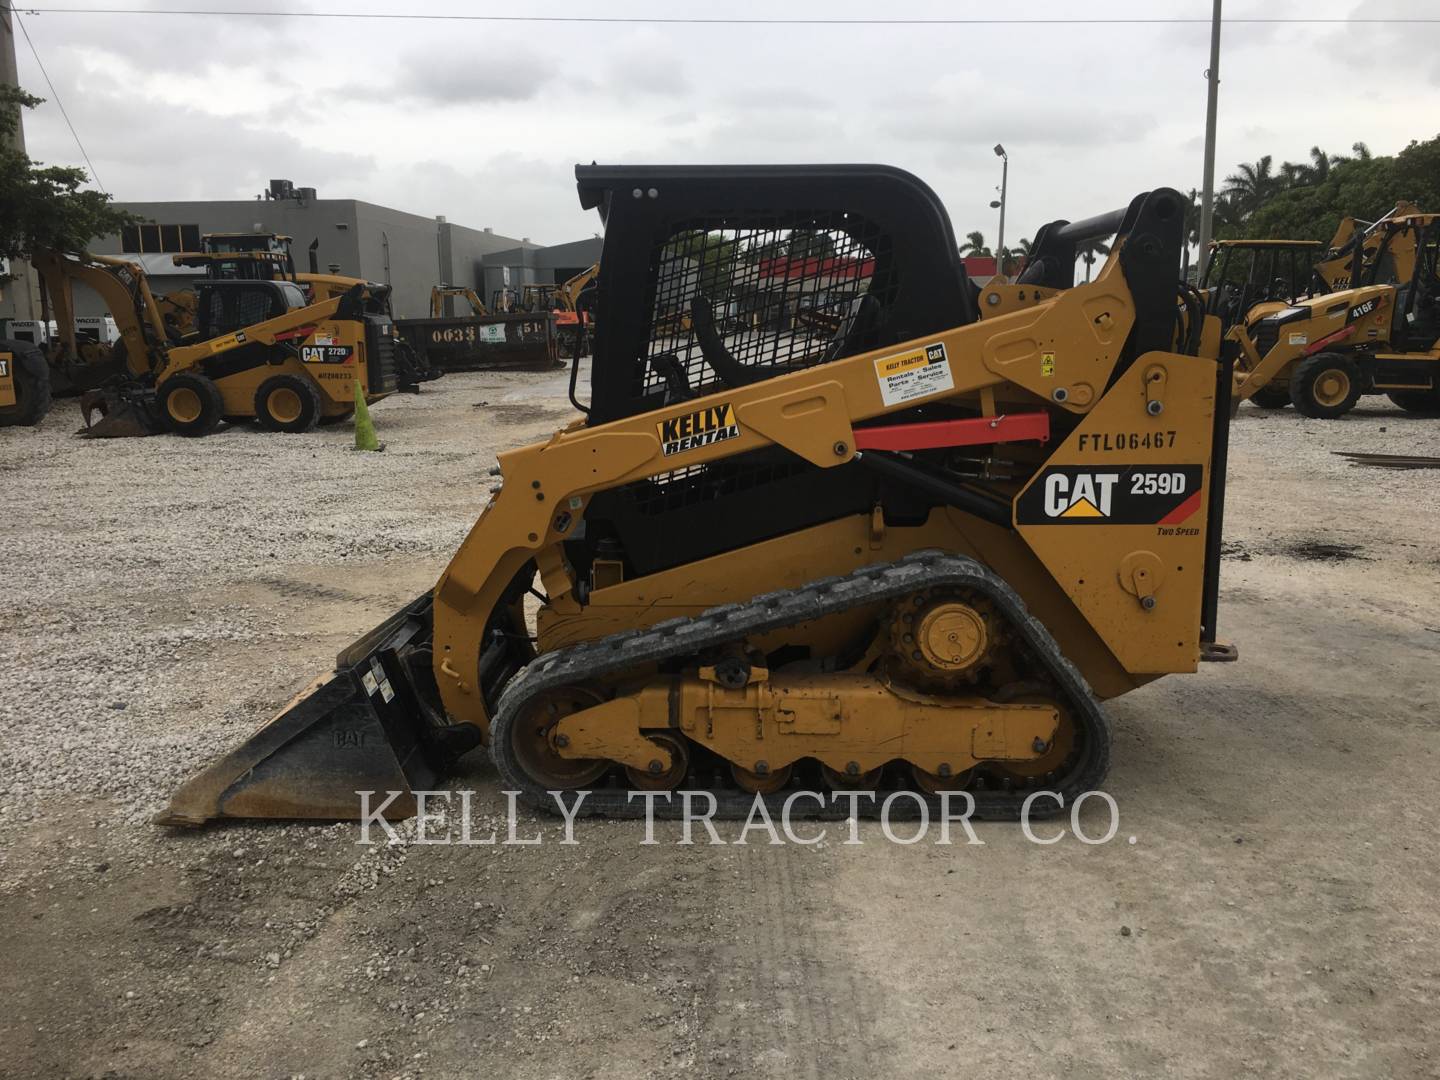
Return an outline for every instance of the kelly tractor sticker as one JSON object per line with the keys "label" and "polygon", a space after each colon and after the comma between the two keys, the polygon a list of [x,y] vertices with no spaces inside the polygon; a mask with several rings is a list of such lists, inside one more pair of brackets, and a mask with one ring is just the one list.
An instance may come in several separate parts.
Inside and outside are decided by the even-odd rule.
{"label": "kelly tractor sticker", "polygon": [[696,449],[739,436],[740,430],[731,404],[724,403],[661,421],[657,424],[663,455],[668,456]]}
{"label": "kelly tractor sticker", "polygon": [[1078,466],[1058,466],[1046,470],[1028,486],[1017,501],[1016,518],[1019,525],[1072,524],[1180,525],[1200,509],[1204,467],[1197,465],[1140,465],[1093,468]]}
{"label": "kelly tractor sticker", "polygon": [[874,363],[883,402],[888,407],[954,389],[954,385],[944,344],[938,342],[902,353],[877,359]]}

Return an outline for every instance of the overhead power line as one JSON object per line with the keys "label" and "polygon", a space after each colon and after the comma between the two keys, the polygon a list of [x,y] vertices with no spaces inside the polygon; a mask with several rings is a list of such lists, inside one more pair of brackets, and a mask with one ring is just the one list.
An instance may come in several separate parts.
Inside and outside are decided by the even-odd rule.
{"label": "overhead power line", "polygon": [[90,177],[102,193],[109,195],[96,171],[75,127],[71,121],[60,97],[21,18],[18,11],[12,9],[11,13],[15,22],[20,28],[54,101],[66,123],[89,170]]}
{"label": "overhead power line", "polygon": [[[458,13],[372,12],[241,9],[145,9],[78,7],[26,7],[28,14],[51,14],[288,18],[549,24],[738,25],[753,26],[847,26],[1118,25],[1210,25],[1209,17],[1052,17],[1029,18],[967,17],[783,17],[767,18],[684,16],[523,15],[482,15]],[[1440,17],[1259,17],[1226,18],[1228,24],[1313,25],[1425,24],[1440,25]]]}

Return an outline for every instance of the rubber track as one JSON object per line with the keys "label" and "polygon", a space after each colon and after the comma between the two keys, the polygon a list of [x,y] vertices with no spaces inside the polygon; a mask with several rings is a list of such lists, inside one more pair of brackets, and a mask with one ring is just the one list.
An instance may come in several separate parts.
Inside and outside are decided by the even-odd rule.
{"label": "rubber track", "polygon": [[[1035,819],[1067,812],[1075,796],[1098,787],[1109,769],[1110,725],[1082,675],[1063,655],[1047,629],[1029,614],[1015,590],[985,566],[967,557],[926,549],[892,563],[870,565],[843,576],[820,579],[802,588],[762,594],[745,603],[718,606],[693,617],[682,617],[538,656],[510,681],[503,692],[491,724],[490,749],[506,789],[519,791],[526,804],[553,813],[560,812],[545,787],[530,782],[512,753],[509,730],[535,694],[619,673],[634,666],[698,654],[705,649],[880,601],[889,601],[934,586],[961,586],[986,596],[1052,677],[1079,730],[1082,747],[1068,774],[1044,788],[1064,795],[1064,811],[1050,798],[1037,799],[1030,811]],[[592,788],[579,809],[580,816],[643,817],[646,802],[638,796],[630,802],[626,788]],[[975,819],[1017,819],[1029,790],[975,790]],[[738,789],[711,790],[718,802],[716,819],[745,819],[751,814],[755,796]],[[840,820],[849,816],[850,800],[843,797],[823,810],[810,798],[795,801],[791,817]],[[895,788],[877,790],[875,802],[863,797],[855,803],[860,817],[878,817],[884,800]],[[919,817],[917,798],[897,798],[888,815],[893,819]],[[668,803],[658,798],[654,802],[655,817],[680,818],[684,806],[677,795]],[[783,790],[763,798],[772,815],[777,814],[790,791]],[[932,819],[940,813],[940,798],[913,793],[926,801]],[[963,800],[951,799],[951,814],[962,811]],[[703,813],[704,800],[693,803]]]}

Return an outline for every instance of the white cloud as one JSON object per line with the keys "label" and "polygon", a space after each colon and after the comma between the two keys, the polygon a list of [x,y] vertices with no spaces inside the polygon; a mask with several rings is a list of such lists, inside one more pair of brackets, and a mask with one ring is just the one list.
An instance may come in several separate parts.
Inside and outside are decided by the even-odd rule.
{"label": "white cloud", "polygon": [[[25,18],[102,179],[122,199],[249,197],[272,176],[285,176],[331,197],[354,197],[552,243],[591,234],[599,221],[577,207],[573,163],[885,161],[912,170],[941,194],[961,235],[978,227],[993,241],[997,215],[988,206],[1000,177],[991,146],[1003,141],[1011,155],[1007,235],[1013,239],[1056,217],[1076,218],[1123,205],[1140,189],[1199,186],[1209,33],[1203,22],[1162,26],[686,27],[215,17],[45,14]],[[1440,27],[1233,25],[1225,27],[1217,173],[1267,153],[1297,161],[1315,144],[1337,151],[1362,138],[1379,154],[1436,133],[1424,127],[1440,108]],[[1226,16],[1329,17],[1430,14],[1426,0],[1229,0]],[[53,102],[26,118],[31,154],[59,164],[80,158]],[[606,14],[715,12],[697,0],[612,0]],[[353,0],[346,10],[442,13],[470,10],[434,0]],[[1207,6],[1112,0],[1096,16],[1206,13]],[[885,9],[906,16],[971,11],[943,0],[908,0]],[[1074,16],[1078,10],[1065,0],[1034,0],[1014,17]],[[733,0],[726,13],[766,18],[782,13],[770,0]],[[865,0],[832,0],[822,10],[832,16],[873,15]],[[21,75],[27,87],[48,96],[21,40]],[[1337,64],[1355,77],[1327,77]]]}

